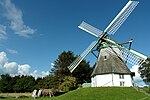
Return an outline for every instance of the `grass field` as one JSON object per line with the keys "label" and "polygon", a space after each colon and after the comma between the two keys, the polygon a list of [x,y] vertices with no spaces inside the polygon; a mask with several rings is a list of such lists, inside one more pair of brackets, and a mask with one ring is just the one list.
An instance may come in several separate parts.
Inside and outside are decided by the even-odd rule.
{"label": "grass field", "polygon": [[142,89],[148,93],[150,93],[150,88],[146,87],[145,87]]}
{"label": "grass field", "polygon": [[[68,93],[62,95],[57,97],[51,97],[53,98],[46,97],[38,98],[35,100],[150,100],[150,97],[141,92],[136,91],[134,88],[130,87],[98,87],[100,88],[96,87],[98,88],[83,88],[68,92]],[[34,100],[34,98],[30,98],[32,97],[28,98],[10,98],[4,99],[0,98],[0,100]]]}

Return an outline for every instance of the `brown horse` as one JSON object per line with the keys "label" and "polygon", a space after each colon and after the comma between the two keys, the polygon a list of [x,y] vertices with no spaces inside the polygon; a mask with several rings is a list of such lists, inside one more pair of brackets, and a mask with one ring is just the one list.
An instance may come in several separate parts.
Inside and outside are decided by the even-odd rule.
{"label": "brown horse", "polygon": [[40,89],[38,95],[39,96],[50,96],[48,97],[54,96],[53,93],[52,89]]}

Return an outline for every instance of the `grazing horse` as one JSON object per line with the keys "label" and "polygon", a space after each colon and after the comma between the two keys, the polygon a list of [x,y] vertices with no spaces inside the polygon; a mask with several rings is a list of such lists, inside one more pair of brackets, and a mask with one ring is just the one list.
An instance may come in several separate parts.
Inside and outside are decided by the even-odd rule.
{"label": "grazing horse", "polygon": [[37,97],[40,97],[42,93],[42,89],[41,88],[38,92]]}
{"label": "grazing horse", "polygon": [[32,93],[32,97],[37,97],[37,90],[34,90]]}
{"label": "grazing horse", "polygon": [[54,96],[53,93],[52,89],[40,89],[38,92],[38,97],[43,96],[50,96],[48,97]]}

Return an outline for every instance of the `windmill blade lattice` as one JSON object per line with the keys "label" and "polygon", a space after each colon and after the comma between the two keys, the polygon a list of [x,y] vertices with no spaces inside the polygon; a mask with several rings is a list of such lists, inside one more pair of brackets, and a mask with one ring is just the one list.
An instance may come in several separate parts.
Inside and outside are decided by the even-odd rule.
{"label": "windmill blade lattice", "polygon": [[83,21],[78,27],[83,30],[97,37],[99,37],[103,32],[100,30],[88,24]]}
{"label": "windmill blade lattice", "polygon": [[140,2],[136,1],[129,1],[126,5],[114,19],[108,26],[104,31],[105,32],[106,32],[110,34],[114,34],[119,28],[128,17],[134,9],[138,4]]}
{"label": "windmill blade lattice", "polygon": [[141,66],[145,61],[147,58],[147,56],[146,56],[131,49],[132,50],[125,49],[121,49],[122,55],[124,59],[125,60],[129,63],[133,65],[137,65]]}
{"label": "windmill blade lattice", "polygon": [[72,61],[74,62],[69,66],[68,67],[68,68],[70,71],[71,72],[75,71],[74,70],[80,63],[90,52],[97,44],[99,41],[99,40],[92,42],[90,46],[79,56],[74,60],[76,61]]}
{"label": "windmill blade lattice", "polygon": [[130,49],[129,51],[127,48],[116,43],[115,41],[108,39],[105,38],[104,40],[108,41],[106,42],[108,43],[115,46],[120,49],[120,50],[122,54],[123,59],[126,60],[127,60],[127,62],[133,65],[137,65],[141,66],[144,61],[145,63],[145,61],[147,58],[148,57],[138,52],[135,52],[137,51]]}

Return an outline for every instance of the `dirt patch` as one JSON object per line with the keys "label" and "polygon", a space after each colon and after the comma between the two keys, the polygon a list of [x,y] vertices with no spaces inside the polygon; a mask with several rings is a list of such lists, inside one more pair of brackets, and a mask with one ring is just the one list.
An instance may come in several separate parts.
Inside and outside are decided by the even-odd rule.
{"label": "dirt patch", "polygon": [[7,98],[5,97],[18,98],[27,97],[31,97],[32,93],[0,93],[0,98]]}

